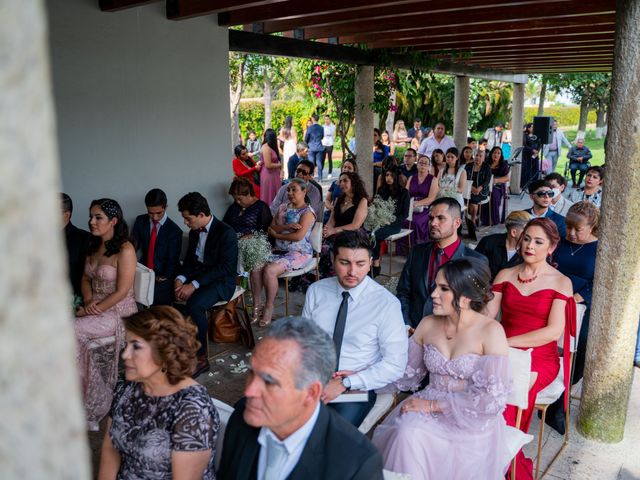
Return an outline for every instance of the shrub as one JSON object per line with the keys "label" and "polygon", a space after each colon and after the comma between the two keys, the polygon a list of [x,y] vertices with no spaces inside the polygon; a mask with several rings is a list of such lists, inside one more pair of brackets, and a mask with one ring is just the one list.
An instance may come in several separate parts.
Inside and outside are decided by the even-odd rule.
{"label": "shrub", "polygon": [[[575,127],[579,124],[580,106],[561,106],[559,107],[545,107],[544,112],[544,116],[551,116],[558,121],[559,125],[564,128]],[[527,106],[525,109],[525,123],[533,122],[533,117],[537,115],[538,107],[536,106]],[[596,123],[596,114],[595,110],[589,110],[587,123]]]}
{"label": "shrub", "polygon": [[[306,123],[313,112],[313,107],[305,105],[302,101],[283,101],[277,100],[272,102],[272,117],[271,122],[272,126],[277,132],[284,123],[285,117],[290,114],[293,118],[295,127],[299,137],[306,127]],[[254,130],[260,140],[264,130],[264,104],[261,102],[241,102],[239,109],[239,122],[241,134],[243,138],[247,138],[249,130]]]}

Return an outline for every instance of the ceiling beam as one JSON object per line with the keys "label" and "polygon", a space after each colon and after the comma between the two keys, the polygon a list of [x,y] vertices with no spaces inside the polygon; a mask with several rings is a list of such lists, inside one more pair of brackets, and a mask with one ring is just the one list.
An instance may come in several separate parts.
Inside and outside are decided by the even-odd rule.
{"label": "ceiling beam", "polygon": [[157,3],[161,0],[99,0],[99,8],[103,11],[112,12],[141,6],[152,3]]}
{"label": "ceiling beam", "polygon": [[543,58],[553,56],[563,56],[566,58],[576,55],[613,55],[612,49],[608,48],[598,48],[596,49],[577,49],[561,51],[553,50],[532,54],[521,50],[517,52],[506,53],[502,51],[492,52],[483,52],[482,54],[474,55],[468,58],[469,63],[489,58],[499,59],[518,58]]}
{"label": "ceiling beam", "polygon": [[[547,42],[526,42],[504,45],[508,48],[519,48],[533,50],[543,49],[552,46],[559,46],[566,45],[579,47],[583,45],[602,43],[603,40],[598,38],[593,39],[583,38],[584,39],[567,40],[567,39],[555,41],[551,39]],[[485,43],[485,44],[471,47],[461,48],[445,48],[418,46],[414,47],[413,50],[436,53],[463,54],[470,51],[475,52],[483,50],[496,50],[496,44]]]}
{"label": "ceiling beam", "polygon": [[167,18],[174,20],[180,20],[223,12],[246,9],[260,8],[274,4],[280,4],[286,2],[286,0],[256,0],[252,1],[234,0],[166,0],[166,6]]}

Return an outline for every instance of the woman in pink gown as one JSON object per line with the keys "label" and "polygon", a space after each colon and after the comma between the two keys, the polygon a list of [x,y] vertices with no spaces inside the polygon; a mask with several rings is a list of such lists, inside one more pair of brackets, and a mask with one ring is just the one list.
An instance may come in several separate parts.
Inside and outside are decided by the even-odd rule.
{"label": "woman in pink gown", "polygon": [[267,129],[264,134],[264,139],[260,155],[260,162],[262,166],[260,173],[260,199],[270,206],[282,184],[283,161],[281,161],[278,149],[276,132],[272,129]]}
{"label": "woman in pink gown", "polygon": [[504,476],[509,462],[503,437],[505,422],[502,416],[510,386],[508,370],[508,348],[504,331],[498,322],[479,313],[492,296],[490,289],[490,272],[486,265],[473,258],[465,258],[445,263],[436,274],[436,288],[433,293],[433,315],[424,318],[409,341],[409,358],[404,377],[395,383],[395,388],[416,390],[425,376],[429,372],[429,385],[400,404],[374,432],[373,442],[383,456],[384,468],[394,472],[411,475],[412,479],[455,480],[480,479],[494,480]]}
{"label": "woman in pink gown", "polygon": [[[493,317],[497,316],[498,310],[502,312],[501,320],[508,339],[509,346],[522,349],[532,348],[532,385],[529,392],[529,408],[523,412],[519,429],[527,433],[530,425],[536,396],[557,377],[560,367],[557,342],[564,331],[575,333],[575,303],[570,279],[559,272],[549,261],[560,239],[556,224],[547,218],[538,218],[530,221],[524,228],[518,248],[524,263],[500,271],[494,281],[493,289],[495,296],[488,307],[488,314]],[[518,479],[533,479],[532,462],[520,451],[516,459],[516,473]],[[504,413],[508,425],[515,426],[517,409],[510,405]],[[564,364],[565,379],[569,379],[568,354]],[[569,351],[569,344],[565,343],[565,351]],[[569,335],[565,335],[565,341],[569,341]]]}
{"label": "woman in pink gown", "polygon": [[81,384],[89,430],[96,431],[99,427],[99,423],[109,410],[118,373],[118,356],[124,344],[124,334],[121,317],[131,315],[137,311],[133,290],[137,259],[134,247],[128,240],[128,229],[119,204],[112,199],[101,199],[91,202],[89,226],[91,234],[87,258],[81,287],[84,303],[77,311],[74,326],[77,343],[77,361],[81,379]]}

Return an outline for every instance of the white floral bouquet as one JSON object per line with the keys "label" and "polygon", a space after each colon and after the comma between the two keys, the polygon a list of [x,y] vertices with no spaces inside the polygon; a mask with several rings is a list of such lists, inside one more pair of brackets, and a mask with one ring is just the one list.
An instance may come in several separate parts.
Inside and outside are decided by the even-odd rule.
{"label": "white floral bouquet", "polygon": [[240,274],[246,278],[253,269],[261,267],[267,263],[271,255],[271,245],[266,234],[262,232],[252,232],[252,234],[243,237],[238,240],[239,256]]}
{"label": "white floral bouquet", "polygon": [[390,292],[394,295],[398,294],[397,293],[397,289],[399,281],[399,277],[393,276],[389,278],[389,279],[383,286]]}
{"label": "white floral bouquet", "polygon": [[390,224],[395,221],[396,201],[392,199],[384,200],[380,196],[376,195],[368,209],[367,216],[363,227],[373,234],[377,229]]}

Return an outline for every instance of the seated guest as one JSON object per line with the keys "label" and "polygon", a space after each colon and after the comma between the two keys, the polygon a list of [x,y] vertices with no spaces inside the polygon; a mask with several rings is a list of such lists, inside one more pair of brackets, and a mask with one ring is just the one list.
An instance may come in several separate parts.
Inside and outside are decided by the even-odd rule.
{"label": "seated guest", "polygon": [[460,156],[460,162],[463,167],[467,165],[468,164],[473,163],[474,157],[474,151],[471,147],[467,146],[465,146],[462,150]]}
{"label": "seated guest", "polygon": [[411,236],[411,244],[415,245],[423,243],[429,240],[429,208],[436,199],[438,192],[438,181],[429,171],[429,158],[423,157],[417,161],[417,174],[411,177],[405,186],[409,193],[410,198],[414,198],[414,205],[413,218],[411,224],[412,233]]}
{"label": "seated guest", "polygon": [[380,275],[380,253],[381,243],[389,236],[399,233],[405,220],[407,219],[409,212],[410,200],[408,195],[408,191],[399,184],[399,172],[397,168],[393,168],[386,171],[384,177],[385,182],[378,191],[378,196],[385,200],[392,199],[395,203],[395,220],[388,225],[379,228],[374,232],[375,238],[375,242],[373,246],[373,260],[372,269],[374,277]]}
{"label": "seated guest", "polygon": [[555,223],[561,237],[565,237],[566,229],[565,221],[564,217],[553,211],[550,207],[551,202],[555,195],[553,191],[550,183],[544,180],[536,180],[531,183],[529,187],[529,195],[533,203],[533,207],[526,210],[534,218],[549,218]]}
{"label": "seated guest", "polygon": [[207,335],[208,325],[207,310],[220,301],[228,301],[233,295],[236,285],[238,250],[237,237],[233,229],[213,216],[207,201],[200,193],[191,192],[181,198],[177,206],[186,224],[190,228],[188,249],[183,263],[174,282],[174,292],[177,300],[186,302],[186,313],[198,328],[197,338],[200,343],[196,368],[193,374],[194,378],[210,369],[207,353]]}
{"label": "seated guest", "polygon": [[431,158],[430,168],[430,172],[435,178],[439,178],[441,172],[446,168],[446,163],[445,152],[438,148],[433,150]]}
{"label": "seated guest", "polygon": [[220,424],[218,413],[206,388],[190,378],[195,366],[198,346],[195,327],[173,308],[165,306],[155,306],[123,319],[125,330],[126,346],[121,356],[124,363],[125,377],[116,387],[102,446],[99,479],[150,478],[195,478],[209,480],[215,480],[214,456]]}
{"label": "seated guest", "polygon": [[410,144],[410,148],[412,148],[415,152],[416,150],[416,157],[417,155],[417,151],[420,147],[423,141],[426,137],[425,132],[425,130],[419,129],[416,132],[415,137],[411,138]]}
{"label": "seated guest", "polygon": [[472,137],[467,137],[467,142],[466,146],[473,151],[474,150],[478,147],[478,143],[476,139]]}
{"label": "seated guest", "polygon": [[332,377],[336,362],[336,354],[330,337],[311,320],[299,317],[286,317],[274,323],[257,345],[250,359],[251,367],[244,391],[245,397],[237,403],[227,426],[217,480],[292,479],[321,480],[382,480],[382,459],[368,439],[321,401],[323,390]]}
{"label": "seated guest", "polygon": [[474,250],[488,258],[492,279],[496,276],[500,270],[516,264],[521,259],[517,252],[517,244],[524,227],[532,217],[525,211],[513,211],[507,217],[505,223],[506,229],[506,233],[500,233],[488,235],[482,238]]}
{"label": "seated guest", "polygon": [[560,215],[566,218],[567,212],[573,203],[563,195],[567,183],[565,178],[561,174],[554,172],[545,176],[544,180],[550,184],[555,196],[552,200],[549,208]]}
{"label": "seated guest", "polygon": [[374,128],[373,137],[373,151],[372,155],[374,176],[373,183],[375,189],[378,183],[378,178],[382,172],[383,160],[387,158],[391,154],[388,146],[383,144],[381,138],[381,133],[378,128]]}
{"label": "seated guest", "polygon": [[333,246],[333,260],[336,276],[315,282],[307,290],[302,316],[313,320],[326,332],[332,336],[336,347],[337,371],[325,387],[323,398],[325,403],[330,402],[346,391],[353,390],[367,391],[369,401],[330,403],[330,406],[357,428],[375,403],[376,395],[374,391],[401,377],[407,362],[407,337],[399,302],[390,292],[368,276],[371,263],[371,245],[366,233],[352,231],[337,234]]}
{"label": "seated guest", "polygon": [[[342,193],[340,188],[338,178],[331,183],[331,184],[327,192],[324,203],[324,215],[323,224],[327,223],[336,200]],[[358,169],[354,158],[350,157],[342,162],[340,173],[346,172],[357,173]]]}
{"label": "seated guest", "polygon": [[403,162],[400,168],[401,181],[404,187],[410,178],[417,174],[417,168],[416,161],[417,157],[416,150],[412,148],[408,148],[405,152],[403,158]]}
{"label": "seated guest", "polygon": [[393,133],[393,140],[396,146],[406,147],[408,142],[411,140],[408,136],[408,133],[405,124],[403,120],[396,121]]}
{"label": "seated guest", "polygon": [[145,205],[148,213],[140,215],[136,218],[132,232],[132,239],[135,246],[141,253],[140,263],[155,271],[154,305],[171,305],[174,299],[173,284],[179,264],[182,245],[182,237],[183,233],[180,227],[169,218],[166,212],[167,204],[167,198],[165,192],[160,189],[156,188],[149,191],[145,197]]}
{"label": "seated guest", "polygon": [[432,313],[432,302],[431,295],[435,287],[435,275],[438,267],[451,260],[463,257],[476,257],[486,262],[486,258],[482,255],[465,246],[458,236],[458,229],[461,224],[461,211],[460,204],[454,199],[446,197],[435,200],[429,212],[429,233],[432,241],[413,246],[405,264],[397,288],[397,296],[401,303],[404,322],[412,328],[416,328],[422,318]]}
{"label": "seated guest", "polygon": [[594,166],[587,169],[585,184],[585,187],[581,187],[571,193],[570,199],[572,202],[587,201],[593,203],[596,207],[600,208],[602,200],[602,186],[604,179],[604,169],[598,166]]}
{"label": "seated guest", "polygon": [[89,238],[90,233],[75,226],[71,223],[71,219],[73,211],[73,203],[70,197],[65,193],[61,193],[62,217],[63,230],[65,237],[65,242],[67,250],[68,272],[71,287],[75,296],[82,297],[81,282],[84,270]]}
{"label": "seated guest", "polygon": [[259,162],[255,162],[248,152],[246,147],[242,145],[237,145],[234,149],[235,156],[232,162],[233,171],[235,176],[246,178],[253,186],[257,197],[260,197],[260,172],[263,165]]}
{"label": "seated guest", "polygon": [[[322,187],[313,180],[313,164],[308,160],[301,160],[295,170],[296,178],[301,180],[310,187],[305,191],[306,199],[306,203],[310,205],[313,209],[316,217],[321,218],[323,206],[322,197]],[[270,207],[272,215],[275,216],[283,204],[287,204],[289,200],[288,195],[288,184],[284,184],[278,191]]]}
{"label": "seated guest", "polygon": [[[590,165],[589,161],[592,157],[592,154],[587,146],[585,146],[583,138],[577,138],[575,146],[570,146],[567,156],[570,162],[570,169],[573,187],[579,187],[582,183],[583,177]],[[576,174],[579,170],[579,178],[576,183]]]}
{"label": "seated guest", "polygon": [[[286,272],[304,267],[311,258],[313,251],[310,239],[313,226],[316,220],[316,216],[313,210],[306,202],[306,193],[312,188],[303,180],[299,178],[294,178],[286,185],[288,193],[288,202],[281,204],[273,219],[272,223],[268,230],[268,235],[275,239],[275,248],[269,263],[251,271],[251,286],[254,303],[254,309],[252,323],[258,323],[263,327],[271,323],[274,307],[274,303],[278,290],[278,277]],[[263,287],[265,291],[266,300],[263,305],[261,300]],[[302,163],[298,168],[303,168]]]}
{"label": "seated guest", "polygon": [[[101,420],[108,413],[118,372],[118,355],[124,343],[120,318],[137,312],[133,289],[137,262],[134,246],[128,241],[129,235],[128,228],[119,205],[115,200],[105,198],[92,201],[90,206],[89,225],[91,233],[81,286],[84,305],[77,310],[74,325],[75,334],[78,348],[77,361],[81,379],[81,385],[89,431],[97,431]],[[104,340],[104,345],[95,343]]]}
{"label": "seated guest", "polygon": [[357,230],[362,228],[367,215],[368,197],[363,183],[357,173],[346,172],[341,174],[338,181],[341,191],[341,195],[337,198],[329,220],[324,228],[324,237],[329,238],[336,234],[346,230]]}
{"label": "seated guest", "polygon": [[464,205],[463,194],[466,183],[466,171],[464,167],[460,167],[459,154],[457,148],[453,147],[446,151],[445,162],[445,166],[440,170],[438,178],[438,198],[445,197],[455,198],[460,203],[461,207]]}
{"label": "seated guest", "polygon": [[375,430],[372,442],[382,454],[386,470],[409,475],[415,479],[502,479],[509,463],[506,444],[503,439],[505,424],[503,413],[510,387],[508,345],[504,330],[499,323],[481,313],[487,303],[493,296],[490,289],[490,274],[486,264],[470,257],[445,263],[436,274],[436,287],[433,293],[433,314],[422,319],[409,341],[409,358],[404,377],[395,382],[394,389],[417,390],[428,373],[429,385],[403,401]]}
{"label": "seated guest", "polygon": [[[557,341],[564,332],[575,328],[575,304],[570,280],[549,263],[560,239],[556,225],[548,218],[534,218],[525,226],[519,248],[523,263],[500,271],[494,282],[493,289],[495,296],[487,308],[488,315],[494,318],[502,311],[501,321],[506,334],[509,346],[521,349],[533,349],[531,356],[532,385],[529,391],[528,409],[522,411],[520,430],[528,432],[535,407],[536,395],[557,377],[560,366]],[[516,469],[518,477],[532,478],[532,461],[525,458],[521,449],[516,458]],[[519,414],[517,406],[509,405],[504,413],[508,425],[515,426]],[[569,374],[569,355],[564,355],[565,402],[567,398]],[[569,351],[569,335],[565,335],[564,351]]]}
{"label": "seated guest", "polygon": [[294,178],[296,175],[295,171],[297,167],[301,160],[307,160],[308,153],[309,149],[307,144],[303,142],[298,142],[296,145],[296,152],[287,159],[287,163],[288,179]]}
{"label": "seated guest", "polygon": [[245,178],[236,177],[231,184],[228,192],[234,199],[234,203],[229,206],[223,218],[223,222],[232,227],[235,232],[240,236],[248,235],[254,232],[261,231],[266,233],[272,221],[272,215],[268,206],[262,201],[258,199],[251,183]]}
{"label": "seated guest", "polygon": [[489,185],[491,180],[492,174],[490,165],[485,160],[485,150],[479,149],[475,155],[473,163],[464,165],[467,175],[467,180],[472,184],[468,201],[468,216],[472,223],[476,224],[480,204],[486,201],[489,195]]}

